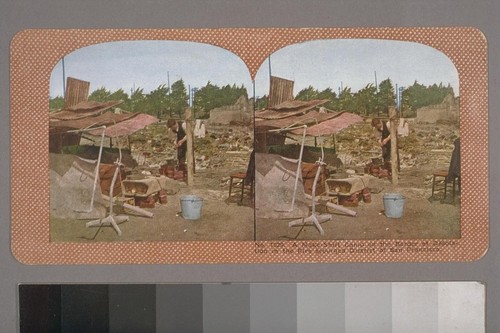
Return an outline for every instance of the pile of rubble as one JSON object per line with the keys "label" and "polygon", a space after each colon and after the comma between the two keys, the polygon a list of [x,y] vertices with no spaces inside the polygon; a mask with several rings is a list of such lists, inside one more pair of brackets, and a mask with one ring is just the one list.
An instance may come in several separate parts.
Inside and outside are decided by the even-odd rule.
{"label": "pile of rubble", "polygon": [[[194,144],[195,162],[196,170],[211,169],[226,167],[236,168],[241,167],[246,167],[248,162],[248,156],[252,149],[253,145],[253,135],[251,127],[239,126],[207,126],[205,138],[195,138]],[[138,165],[144,169],[159,169],[162,165],[170,163],[176,160],[176,150],[173,144],[174,137],[163,122],[151,125],[131,136],[130,140],[131,152]]]}
{"label": "pile of rubble", "polygon": [[[459,135],[459,130],[457,126],[449,124],[421,124],[415,123],[411,125],[409,135],[405,137],[399,137],[399,147],[400,167],[403,169],[424,165],[432,161],[436,164],[448,164],[454,147],[453,142]],[[364,167],[372,162],[373,158],[380,158],[381,154],[381,149],[374,135],[373,130],[368,122],[352,126],[336,135],[335,140],[335,145],[337,149],[337,155],[342,161],[346,168],[357,168]],[[327,140],[326,145],[333,146],[333,140]]]}
{"label": "pile of rubble", "polygon": [[[206,129],[206,135],[202,138],[194,138],[196,171],[204,174],[203,184],[212,189],[227,187],[229,183],[229,170],[246,170],[249,156],[253,146],[253,138],[252,127],[246,126],[221,126],[209,125]],[[459,130],[456,126],[449,124],[424,124],[412,123],[408,136],[399,137],[399,153],[401,170],[418,170],[422,167],[448,166],[454,146],[452,141],[459,136]],[[378,144],[377,139],[369,122],[364,122],[345,129],[332,138],[324,139],[323,143],[326,148],[335,146],[338,158],[342,161],[344,169],[353,171],[357,174],[373,174],[380,178],[390,178],[390,166],[384,166],[381,162],[381,149]],[[131,154],[138,164],[134,171],[143,175],[166,175],[173,179],[184,179],[167,174],[165,167],[175,165],[176,159],[176,151],[172,143],[173,137],[163,121],[149,126],[130,137]],[[424,182],[429,181],[427,176]]]}
{"label": "pile of rubble", "polygon": [[[252,127],[246,126],[207,126],[205,138],[195,138],[194,146],[195,152],[195,164],[197,170],[225,167],[237,168],[246,166],[248,162],[248,155],[253,146],[253,138]],[[423,124],[413,123],[410,128],[409,135],[405,137],[399,137],[399,149],[400,165],[402,169],[423,165],[432,161],[441,160],[444,164],[448,163],[454,147],[453,142],[459,135],[459,130],[456,126],[448,124]],[[329,138],[324,140],[324,147],[331,147],[335,146],[338,157],[346,168],[362,169],[376,158],[380,158],[381,150],[369,122],[364,122],[345,129],[336,135],[335,139]],[[173,137],[163,121],[149,126],[130,137],[130,144],[132,156],[137,162],[139,166],[157,169],[168,162],[176,159],[176,150],[172,143]]]}

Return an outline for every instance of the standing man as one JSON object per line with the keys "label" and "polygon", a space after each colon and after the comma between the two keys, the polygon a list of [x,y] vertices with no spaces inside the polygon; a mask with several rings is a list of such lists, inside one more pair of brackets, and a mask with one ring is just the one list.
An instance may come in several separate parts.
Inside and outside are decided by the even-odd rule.
{"label": "standing man", "polygon": [[167,127],[177,135],[173,142],[177,150],[178,170],[186,171],[186,162],[187,144],[187,140],[185,128],[185,123],[178,122],[172,118],[167,121]]}
{"label": "standing man", "polygon": [[382,155],[384,162],[384,163],[392,161],[391,160],[391,150],[390,131],[388,125],[387,127],[387,123],[378,118],[373,118],[371,122],[372,127],[374,127],[377,131],[381,133],[381,137],[379,141],[380,145],[382,149]]}

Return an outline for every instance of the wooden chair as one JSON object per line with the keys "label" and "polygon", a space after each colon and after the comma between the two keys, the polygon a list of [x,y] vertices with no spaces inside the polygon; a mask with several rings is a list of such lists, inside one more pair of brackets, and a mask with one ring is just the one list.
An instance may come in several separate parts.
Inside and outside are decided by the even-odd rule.
{"label": "wooden chair", "polygon": [[245,184],[246,174],[245,172],[238,172],[230,175],[229,192],[229,196],[230,198],[233,190],[234,189],[239,189],[241,190],[240,195],[240,202],[242,201],[244,197],[245,189],[247,189],[250,191],[250,195],[253,196],[253,181],[249,184]]}
{"label": "wooden chair", "polygon": [[[435,199],[434,194],[441,191],[443,192],[443,200],[446,199],[449,180],[448,179],[448,171],[442,170],[443,171],[438,171],[433,173],[432,189],[432,192],[431,197]],[[455,198],[457,181],[458,177],[453,177],[452,186],[452,199],[454,200]]]}
{"label": "wooden chair", "polygon": [[243,200],[246,189],[250,196],[253,200],[254,183],[255,163],[255,154],[253,151],[251,154],[249,163],[246,172],[238,172],[230,174],[229,193],[229,199],[231,196],[233,189],[240,189],[240,202]]}

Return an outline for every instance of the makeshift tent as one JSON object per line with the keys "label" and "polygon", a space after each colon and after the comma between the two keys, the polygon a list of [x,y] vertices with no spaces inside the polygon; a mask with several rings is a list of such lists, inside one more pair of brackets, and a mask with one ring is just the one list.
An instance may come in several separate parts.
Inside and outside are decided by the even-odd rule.
{"label": "makeshift tent", "polygon": [[[99,184],[99,171],[100,171],[104,137],[113,138],[127,136],[153,123],[158,122],[157,118],[146,114],[125,112],[116,113],[111,110],[122,102],[120,101],[99,102],[91,101],[84,101],[56,112],[51,112],[49,116],[49,145],[51,153],[60,153],[65,145],[79,145],[82,133],[89,133],[97,136],[101,136],[99,153],[96,161],[92,160],[85,161],[73,155],[51,154],[51,212],[53,217],[68,218],[101,218],[105,212],[102,208],[102,193]],[[120,150],[118,162],[113,161],[116,166],[122,165],[122,155]],[[83,174],[86,182],[80,182]],[[63,199],[71,197],[71,203]]]}
{"label": "makeshift tent", "polygon": [[[256,151],[260,154],[256,154],[256,217],[261,218],[305,218],[309,212],[302,209],[306,203],[302,181],[302,174],[297,175],[297,163],[302,163],[303,153],[299,144],[293,146],[298,148],[293,151],[295,161],[286,158],[277,154],[269,154],[272,146],[284,146],[286,135],[290,134],[311,136],[316,137],[333,135],[350,126],[364,120],[360,116],[345,112],[331,112],[324,109],[316,110],[329,100],[300,101],[292,100],[274,106],[268,109],[256,112],[255,117],[255,129]],[[297,189],[290,178],[300,179],[300,185]],[[289,207],[293,197],[296,201],[296,207]],[[324,154],[320,151],[322,162],[326,161]],[[287,205],[289,209],[282,209]],[[300,154],[296,153],[300,149]]]}
{"label": "makeshift tent", "polygon": [[276,138],[271,131],[279,129],[284,130],[280,133],[289,133],[300,135],[302,134],[302,129],[286,130],[294,126],[307,125],[307,131],[306,135],[316,137],[333,135],[337,133],[341,130],[364,120],[358,115],[346,112],[337,112],[327,111],[323,108],[320,108],[321,111],[315,110],[329,101],[327,100],[321,100],[301,101],[293,100],[279,104],[268,109],[259,111],[255,113],[255,134],[259,152],[267,152],[266,147],[280,142],[284,143],[284,136],[282,140]]}
{"label": "makeshift tent", "polygon": [[[296,161],[287,159],[275,154],[270,154],[256,153],[255,189],[255,213],[258,218],[280,219],[287,218],[298,218],[305,217],[309,214],[309,209],[307,205],[303,186],[300,173],[294,201],[294,190],[297,165]],[[293,199],[295,204],[292,206]]]}
{"label": "makeshift tent", "polygon": [[85,219],[105,217],[106,211],[106,207],[101,192],[99,183],[97,183],[96,195],[93,198],[93,188],[95,184],[95,175],[96,161],[91,161],[82,159],[74,155],[54,154],[50,154],[50,213],[53,218]]}
{"label": "makeshift tent", "polygon": [[[126,112],[115,113],[111,109],[122,103],[122,101],[98,102],[92,101],[85,101],[70,107],[55,112],[51,112],[49,116],[49,144],[51,152],[60,153],[63,146],[78,144],[80,140],[82,131],[85,130],[91,134],[96,135],[101,135],[102,131],[102,126],[106,126],[104,133],[105,136],[111,139],[130,135],[147,126],[158,121],[156,117],[147,114]],[[93,132],[92,128],[97,128]]]}

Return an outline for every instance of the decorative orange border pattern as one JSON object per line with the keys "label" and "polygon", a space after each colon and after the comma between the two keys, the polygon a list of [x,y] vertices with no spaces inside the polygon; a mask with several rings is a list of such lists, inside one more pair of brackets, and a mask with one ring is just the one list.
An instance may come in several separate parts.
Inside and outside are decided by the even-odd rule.
{"label": "decorative orange border pattern", "polygon": [[[479,259],[487,251],[489,202],[488,181],[488,99],[487,41],[478,29],[466,27],[453,27],[437,28],[426,27],[422,28],[345,28],[195,29],[160,29],[24,30],[16,35],[11,44],[11,190],[12,253],[20,262],[28,264],[157,264],[180,263],[270,263],[395,262],[470,261]],[[49,82],[52,69],[63,56],[79,48],[98,43],[133,40],[170,40],[200,42],[218,46],[233,52],[245,62],[252,79],[267,56],[287,45],[318,39],[380,39],[416,42],[430,46],[446,54],[458,70],[460,83],[461,155],[462,171],[461,238],[451,244],[438,244],[439,251],[406,252],[398,253],[379,251],[372,253],[349,253],[340,257],[335,254],[299,253],[290,254],[283,251],[302,242],[279,243],[279,250],[270,250],[260,254],[256,250],[260,245],[269,248],[270,242],[235,241],[163,242],[56,243],[49,242],[49,196],[48,111]],[[311,243],[321,242],[322,246],[345,246],[348,241],[307,241]],[[369,246],[375,241],[358,241]]]}

